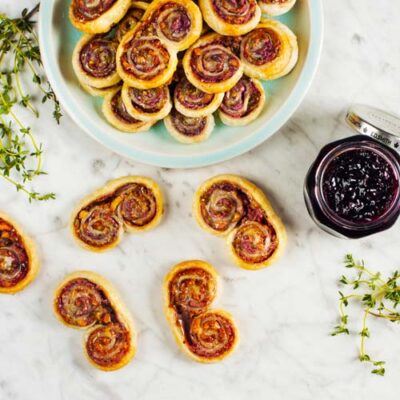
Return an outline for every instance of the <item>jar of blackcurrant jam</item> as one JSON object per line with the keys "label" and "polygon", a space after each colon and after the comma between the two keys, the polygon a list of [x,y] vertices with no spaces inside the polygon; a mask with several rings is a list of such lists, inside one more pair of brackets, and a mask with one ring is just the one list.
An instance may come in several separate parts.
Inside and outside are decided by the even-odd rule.
{"label": "jar of blackcurrant jam", "polygon": [[400,190],[399,186],[400,174],[400,118],[370,107],[361,105],[355,105],[347,112],[346,123],[359,134],[333,142],[323,147],[316,159],[309,170],[305,180],[304,193],[307,208],[314,221],[324,230],[335,236],[345,238],[360,238],[383,231],[393,226],[400,213]]}

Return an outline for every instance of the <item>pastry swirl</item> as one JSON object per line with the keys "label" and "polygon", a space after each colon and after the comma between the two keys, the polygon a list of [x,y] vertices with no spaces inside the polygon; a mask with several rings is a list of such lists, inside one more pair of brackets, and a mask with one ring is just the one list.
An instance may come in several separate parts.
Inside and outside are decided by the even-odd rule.
{"label": "pastry swirl", "polygon": [[117,23],[127,12],[131,4],[131,0],[72,0],[69,11],[69,17],[73,26],[80,31],[92,34],[104,33],[109,31],[113,25]]}
{"label": "pastry swirl", "polygon": [[73,213],[71,220],[71,229],[73,236],[80,245],[86,249],[98,252],[105,251],[114,247],[120,242],[124,231],[132,232],[152,229],[160,222],[163,212],[163,198],[157,183],[149,178],[134,176],[129,176],[108,182],[105,186],[87,197],[80,203]]}
{"label": "pastry swirl", "polygon": [[193,143],[198,143],[208,139],[215,125],[213,114],[206,115],[202,117],[188,117],[180,113],[174,109],[164,120],[164,124],[171,136],[180,142],[188,144]]}
{"label": "pastry swirl", "polygon": [[133,1],[131,7],[127,13],[124,17],[118,24],[115,34],[115,39],[119,42],[121,41],[125,34],[135,28],[139,22],[142,18],[149,4],[139,1]]}
{"label": "pastry swirl", "polygon": [[131,344],[130,341],[130,332],[124,325],[118,322],[95,327],[89,331],[85,340],[85,351],[88,358],[97,366],[101,368],[109,368],[111,366],[120,364],[129,353]]}
{"label": "pastry swirl", "polygon": [[291,10],[294,6],[296,2],[296,0],[258,0],[259,5],[263,13],[270,16],[278,16],[283,14]]}
{"label": "pastry swirl", "polygon": [[193,86],[184,76],[177,84],[174,91],[174,106],[178,112],[186,116],[195,118],[211,114],[220,106],[224,97],[224,93],[209,94]]}
{"label": "pastry swirl", "polygon": [[60,283],[55,292],[53,303],[54,312],[58,320],[69,327],[87,330],[84,340],[84,346],[85,354],[90,363],[101,370],[109,371],[118,369],[126,365],[133,357],[136,351],[136,335],[130,315],[128,311],[115,290],[108,281],[99,275],[88,271],[81,271],[70,274]]}
{"label": "pastry swirl", "polygon": [[139,182],[128,183],[115,191],[115,194],[117,201],[114,201],[116,205],[115,211],[124,224],[126,230],[135,231],[144,228],[153,222],[158,216],[160,212],[160,199],[158,198],[159,190],[153,190],[152,185],[149,185],[150,182],[144,182],[148,185],[142,183],[140,180]]}
{"label": "pastry swirl", "polygon": [[194,260],[183,262],[175,266],[165,278],[164,285],[165,313],[179,347],[190,357],[196,361],[204,363],[218,362],[231,354],[238,344],[238,331],[231,315],[223,310],[211,310],[210,308],[216,296],[217,284],[218,277],[213,267],[204,261]]}
{"label": "pastry swirl", "polygon": [[202,29],[202,16],[199,8],[192,0],[155,0],[149,6],[143,18],[144,22],[140,28],[139,26],[138,34],[142,36],[150,33],[156,35],[172,49],[176,52],[184,50],[191,46],[200,36]]}
{"label": "pastry swirl", "polygon": [[225,237],[233,258],[238,265],[244,269],[257,270],[271,265],[282,253],[286,242],[286,233],[283,223],[274,211],[264,193],[257,187],[245,179],[235,175],[219,175],[204,182],[196,192],[193,205],[196,220],[202,228],[216,235]]}
{"label": "pastry swirl", "polygon": [[102,110],[105,117],[109,123],[118,129],[124,132],[131,133],[144,132],[149,130],[150,128],[156,121],[155,119],[146,121],[136,119],[128,112],[121,95],[121,87],[117,87],[109,92],[105,97],[103,103]]}
{"label": "pastry swirl", "polygon": [[223,35],[235,36],[239,36],[247,33],[256,27],[260,20],[261,16],[261,11],[256,0],[200,0],[199,3],[203,16],[208,25],[215,31]]}
{"label": "pastry swirl", "polygon": [[171,50],[167,45],[156,36],[140,37],[135,37],[135,29],[124,36],[117,50],[117,70],[122,79],[131,86],[140,89],[149,89],[158,87],[166,84],[171,80],[177,65],[177,57],[175,51]]}
{"label": "pastry swirl", "polygon": [[286,75],[293,69],[297,62],[298,58],[298,48],[296,36],[287,26],[277,21],[271,20],[262,20],[262,22],[252,31],[243,37],[241,44],[240,57],[244,67],[244,73],[250,77],[267,80],[271,80],[279,78]]}
{"label": "pastry swirl", "polygon": [[194,86],[207,93],[220,93],[230,90],[238,81],[242,75],[243,71],[243,66],[240,60],[225,43],[224,37],[215,33],[211,33],[199,39],[186,53],[183,59],[183,66],[187,78]]}
{"label": "pastry swirl", "polygon": [[168,86],[161,86],[156,88],[143,90],[131,87],[127,84],[124,84],[122,90],[122,99],[129,114],[133,117],[143,121],[153,121],[161,119],[168,115],[172,107]]}
{"label": "pastry swirl", "polygon": [[73,69],[79,81],[95,88],[104,88],[112,86],[118,83],[121,79],[117,73],[116,66],[116,54],[118,43],[103,36],[95,35],[84,35],[78,42],[73,53]]}
{"label": "pastry swirl", "polygon": [[246,125],[257,118],[263,109],[265,102],[265,93],[261,82],[256,79],[248,78],[247,76],[243,76],[235,86],[229,91],[225,93],[223,101],[219,109],[219,115],[222,122],[227,125],[234,126],[241,126]]}
{"label": "pastry swirl", "polygon": [[0,212],[0,293],[13,294],[25,288],[36,276],[39,269],[39,262],[35,247],[31,240],[11,218]]}

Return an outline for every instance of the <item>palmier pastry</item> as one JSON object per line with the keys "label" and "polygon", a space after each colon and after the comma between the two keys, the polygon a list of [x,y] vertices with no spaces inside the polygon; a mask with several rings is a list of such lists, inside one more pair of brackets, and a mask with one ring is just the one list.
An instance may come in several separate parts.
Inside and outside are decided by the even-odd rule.
{"label": "palmier pastry", "polygon": [[174,109],[164,120],[165,125],[169,133],[177,140],[182,143],[190,144],[191,143],[198,143],[208,139],[215,125],[213,114],[206,115],[201,117],[188,117],[180,113]]}
{"label": "palmier pastry", "polygon": [[265,95],[263,87],[260,81],[243,76],[235,86],[229,91],[225,93],[223,101],[219,109],[219,115],[222,122],[227,125],[234,126],[241,126],[246,125],[257,118],[263,109],[265,102]]}
{"label": "palmier pastry", "polygon": [[87,271],[80,271],[68,275],[56,289],[53,304],[54,312],[58,320],[66,326],[87,331],[84,337],[84,348],[86,357],[93,366],[104,371],[111,371],[121,368],[131,361],[136,351],[136,333],[128,310],[119,297],[117,292],[106,279],[95,273]]}
{"label": "palmier pastry", "polygon": [[191,48],[187,50],[183,60],[183,66],[187,78],[194,86],[207,93],[220,93],[230,90],[238,81],[242,75],[243,71],[243,66],[239,58],[235,55],[231,49],[226,46],[224,37],[215,33],[210,33],[199,39]]}
{"label": "palmier pastry", "polygon": [[122,99],[128,113],[133,117],[143,121],[147,121],[151,122],[157,120],[163,119],[170,111],[172,107],[168,86],[161,86],[156,88],[143,90],[132,87],[125,83],[122,89]]}
{"label": "palmier pastry", "polygon": [[108,93],[105,97],[103,101],[102,111],[104,115],[108,122],[116,128],[124,132],[131,133],[144,132],[149,130],[152,125],[157,121],[155,120],[144,121],[135,119],[127,110],[121,96],[121,87],[117,87]]}
{"label": "palmier pastry", "polygon": [[250,77],[267,80],[271,80],[279,78],[286,75],[293,69],[297,62],[298,58],[298,50],[297,39],[293,32],[285,25],[277,21],[271,20],[262,20],[262,22],[252,31],[243,37],[241,44],[241,60],[244,66],[244,73]]}
{"label": "palmier pastry", "polygon": [[134,28],[142,18],[148,6],[148,4],[144,2],[140,1],[133,1],[131,7],[123,19],[119,22],[115,33],[115,37],[117,41],[122,40],[123,36]]}
{"label": "palmier pastry", "polygon": [[198,362],[209,363],[220,361],[232,353],[237,346],[239,337],[237,328],[231,315],[223,310],[214,310],[210,308],[216,296],[218,276],[213,267],[204,261],[194,260],[180,263],[169,272],[164,281],[164,299],[166,316],[178,345],[189,357]]}
{"label": "palmier pastry", "polygon": [[70,20],[73,26],[80,31],[92,34],[103,33],[108,32],[112,26],[119,22],[127,12],[131,5],[131,0],[72,0],[69,11]]}
{"label": "palmier pastry", "polygon": [[84,35],[78,42],[74,50],[72,61],[74,71],[79,81],[87,85],[97,88],[102,88],[109,87],[118,83],[121,79],[117,73],[116,64],[116,54],[118,43],[106,37],[98,35]]}
{"label": "palmier pastry", "polygon": [[224,93],[217,93],[213,94],[204,92],[194,86],[184,77],[177,82],[177,84],[174,90],[174,105],[177,111],[182,114],[189,117],[200,117],[211,114],[218,109],[221,104],[224,97]]}
{"label": "palmier pastry", "polygon": [[135,37],[135,29],[127,33],[120,42],[117,52],[117,70],[122,79],[131,86],[140,89],[149,89],[161,86],[167,84],[172,78],[177,66],[177,55],[175,51],[169,47],[166,43],[156,36],[151,36]]}
{"label": "palmier pastry", "polygon": [[282,252],[286,243],[286,232],[281,219],[277,216],[265,195],[260,189],[250,182],[243,178],[235,175],[219,175],[204,182],[196,192],[194,200],[194,214],[199,225],[204,229],[216,235],[226,237],[234,260],[242,268],[253,270],[261,269],[273,263]]}
{"label": "palmier pastry", "polygon": [[167,43],[169,47],[177,51],[185,50],[189,47],[199,38],[202,31],[202,16],[199,8],[192,0],[155,0],[149,6],[143,18],[142,28],[144,32],[139,35],[147,34],[149,28],[163,41]]}
{"label": "palmier pastry", "polygon": [[235,36],[239,36],[247,33],[256,27],[260,20],[261,16],[261,11],[256,0],[200,0],[199,3],[203,16],[208,25],[215,31],[223,35]]}
{"label": "palmier pastry", "polygon": [[33,242],[10,217],[0,212],[0,293],[13,294],[25,288],[37,275],[39,268],[39,259]]}
{"label": "palmier pastry", "polygon": [[80,245],[89,250],[100,252],[113,248],[120,242],[124,230],[131,232],[148,230],[157,226],[161,219],[163,212],[163,197],[159,187],[156,182],[149,178],[136,176],[129,176],[110,181],[103,188],[99,189],[84,199],[73,212],[71,220],[71,229],[73,236]]}
{"label": "palmier pastry", "polygon": [[264,13],[271,16],[278,16],[283,14],[291,10],[294,6],[296,2],[296,0],[258,0],[259,5],[263,13]]}

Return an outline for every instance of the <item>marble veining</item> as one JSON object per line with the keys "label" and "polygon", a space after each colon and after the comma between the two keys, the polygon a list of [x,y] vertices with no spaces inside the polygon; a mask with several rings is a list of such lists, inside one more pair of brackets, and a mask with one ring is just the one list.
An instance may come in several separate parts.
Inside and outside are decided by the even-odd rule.
{"label": "marble veining", "polygon": [[[57,192],[57,200],[50,203],[31,203],[0,181],[0,207],[20,221],[37,242],[41,254],[42,268],[37,280],[23,292],[15,296],[0,296],[0,400],[50,399],[54,400],[197,399],[267,399],[322,400],[397,398],[400,360],[399,326],[382,322],[368,342],[370,352],[387,361],[387,376],[382,378],[371,375],[368,368],[357,361],[357,336],[330,338],[329,333],[337,318],[337,280],[342,273],[341,260],[346,251],[365,258],[369,264],[388,273],[400,265],[397,252],[400,229],[398,224],[388,232],[358,241],[347,241],[336,239],[320,231],[309,218],[302,197],[303,179],[310,164],[323,144],[349,134],[343,120],[347,107],[353,102],[362,102],[398,113],[400,78],[400,8],[397,1],[382,1],[377,8],[374,0],[325,0],[324,4],[326,21],[325,42],[320,67],[309,93],[295,115],[275,136],[248,154],[212,167],[184,171],[149,167],[120,157],[97,144],[65,116],[60,127],[52,120],[50,111],[33,125],[46,149],[45,169],[50,173],[37,182],[38,188]],[[195,188],[208,177],[225,172],[241,174],[254,181],[266,191],[287,225],[289,238],[286,254],[278,263],[269,269],[253,273],[239,269],[232,264],[223,240],[215,238],[198,228],[191,214],[191,202]],[[216,303],[232,312],[240,328],[241,342],[236,352],[224,362],[214,365],[200,365],[189,360],[177,349],[162,312],[161,282],[168,269],[178,261],[198,257],[211,262],[220,274],[223,294]],[[99,272],[111,280],[121,293],[133,315],[139,335],[137,356],[125,369],[112,373],[104,373],[89,366],[82,353],[80,334],[59,324],[52,315],[51,300],[54,287],[65,274],[78,269],[87,269]],[[72,208],[80,198],[110,179],[129,174],[147,175],[157,180],[166,194],[167,214],[157,230],[136,235],[126,235],[118,249],[101,255],[93,254],[77,247],[67,229]],[[34,4],[34,0],[1,0],[0,11],[13,14]],[[360,320],[350,325],[358,333]]]}

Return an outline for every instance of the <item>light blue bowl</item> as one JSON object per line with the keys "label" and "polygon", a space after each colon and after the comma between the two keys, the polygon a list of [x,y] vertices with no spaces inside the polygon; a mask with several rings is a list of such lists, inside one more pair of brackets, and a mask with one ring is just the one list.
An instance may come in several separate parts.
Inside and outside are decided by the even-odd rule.
{"label": "light blue bowl", "polygon": [[73,49],[81,34],[72,27],[68,19],[69,0],[41,0],[39,24],[39,36],[42,58],[48,78],[53,88],[64,108],[80,127],[95,139],[112,150],[131,159],[156,166],[175,168],[185,168],[205,166],[226,160],[247,152],[274,134],[289,119],[301,102],[309,87],[317,68],[322,47],[323,31],[323,17],[321,0],[299,0],[292,11],[279,19],[290,27],[297,34],[299,45],[299,62],[291,74],[278,80],[264,83],[267,94],[267,103],[260,117],[248,126],[234,128],[225,126],[219,121],[208,141],[194,145],[180,144],[170,137],[161,121],[147,133],[131,134],[122,133],[110,126],[104,119],[101,113],[101,99],[91,97],[80,88],[72,70],[71,58]]}

